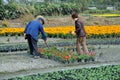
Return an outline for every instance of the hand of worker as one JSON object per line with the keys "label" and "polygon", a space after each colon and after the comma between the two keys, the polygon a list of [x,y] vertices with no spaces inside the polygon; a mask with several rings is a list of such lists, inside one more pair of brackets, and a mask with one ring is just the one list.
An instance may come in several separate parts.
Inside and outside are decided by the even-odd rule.
{"label": "hand of worker", "polygon": [[24,38],[27,39],[26,34],[25,32],[24,34]]}

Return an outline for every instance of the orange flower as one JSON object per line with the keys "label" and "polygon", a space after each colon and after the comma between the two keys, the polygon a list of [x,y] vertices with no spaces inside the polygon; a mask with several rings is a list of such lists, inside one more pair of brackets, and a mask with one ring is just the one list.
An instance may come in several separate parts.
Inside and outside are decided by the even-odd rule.
{"label": "orange flower", "polygon": [[38,52],[43,52],[45,51],[41,48],[38,48]]}

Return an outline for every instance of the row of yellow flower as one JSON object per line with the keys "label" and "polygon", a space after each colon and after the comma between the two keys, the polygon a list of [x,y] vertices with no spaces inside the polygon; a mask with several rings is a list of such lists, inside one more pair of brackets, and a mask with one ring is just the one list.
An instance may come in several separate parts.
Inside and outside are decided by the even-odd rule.
{"label": "row of yellow flower", "polygon": [[109,17],[115,17],[120,16],[120,14],[94,14],[91,16],[96,16]]}
{"label": "row of yellow flower", "polygon": [[[120,25],[115,25],[111,26],[85,26],[85,29],[87,33],[87,35],[96,34],[104,34],[102,35],[106,34],[110,34],[115,33],[116,34],[120,34]],[[75,30],[74,26],[62,26],[58,27],[45,27],[45,29],[44,29],[46,33],[53,34],[61,33],[65,34],[70,33],[70,32]],[[23,33],[24,29],[25,28],[0,28],[0,35],[8,33]]]}
{"label": "row of yellow flower", "polygon": [[[120,25],[114,25],[112,26],[85,26],[85,29],[87,33],[87,35],[96,34],[113,34],[111,33],[119,34],[120,32]],[[61,33],[66,34],[70,32],[70,31],[74,31],[76,29],[72,26],[66,26],[62,27],[56,27],[50,28],[52,27],[48,28],[45,28],[45,31],[48,33],[52,34]]]}
{"label": "row of yellow flower", "polygon": [[8,33],[23,33],[24,29],[25,28],[0,28],[0,35]]}

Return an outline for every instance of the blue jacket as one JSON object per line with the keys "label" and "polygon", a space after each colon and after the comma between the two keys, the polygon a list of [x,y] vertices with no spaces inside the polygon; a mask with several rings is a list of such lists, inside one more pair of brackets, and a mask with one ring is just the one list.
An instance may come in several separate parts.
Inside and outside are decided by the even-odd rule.
{"label": "blue jacket", "polygon": [[38,21],[40,20],[32,20],[34,21],[30,21],[27,25],[24,31],[24,33],[31,35],[31,37],[37,41],[38,41],[38,37],[40,31],[42,35],[42,39],[45,40],[47,39],[45,32],[44,32],[42,24]]}

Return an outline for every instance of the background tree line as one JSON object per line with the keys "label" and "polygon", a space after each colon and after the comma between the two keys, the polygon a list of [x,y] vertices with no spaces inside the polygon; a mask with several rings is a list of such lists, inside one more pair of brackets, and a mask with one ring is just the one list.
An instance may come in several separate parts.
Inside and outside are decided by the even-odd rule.
{"label": "background tree line", "polygon": [[[67,15],[74,11],[78,12],[79,13],[86,13],[84,12],[91,13],[109,13],[114,11],[110,11],[105,9],[107,6],[111,6],[115,8],[115,11],[119,12],[120,8],[120,0],[42,0],[45,2],[37,2],[41,0],[0,0],[0,19],[5,19],[3,18],[12,19],[18,18],[22,15],[27,14],[39,15],[38,14],[49,16],[56,15]],[[88,8],[89,6],[95,7],[98,9],[96,10],[89,10]]]}

